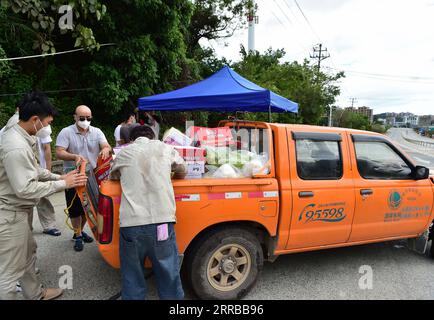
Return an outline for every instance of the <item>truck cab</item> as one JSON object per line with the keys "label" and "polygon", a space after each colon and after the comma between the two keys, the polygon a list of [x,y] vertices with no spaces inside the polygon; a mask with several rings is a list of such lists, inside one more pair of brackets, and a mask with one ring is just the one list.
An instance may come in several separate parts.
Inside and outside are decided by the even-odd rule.
{"label": "truck cab", "polygon": [[[197,296],[204,299],[232,299],[241,298],[254,286],[265,261],[274,261],[279,255],[403,239],[414,239],[426,235],[433,220],[434,178],[429,176],[429,169],[416,165],[402,150],[386,137],[376,133],[346,129],[241,121],[225,121],[220,124],[231,128],[235,139],[241,135],[247,136],[248,146],[256,145],[259,140],[268,157],[267,170],[250,178],[222,179],[173,180],[177,207],[176,232],[179,252],[183,257],[182,273],[184,284],[190,285]],[[78,190],[90,226],[97,240],[100,253],[111,266],[119,269],[119,209],[122,192],[119,181],[104,181],[99,188],[90,171],[88,186]]]}

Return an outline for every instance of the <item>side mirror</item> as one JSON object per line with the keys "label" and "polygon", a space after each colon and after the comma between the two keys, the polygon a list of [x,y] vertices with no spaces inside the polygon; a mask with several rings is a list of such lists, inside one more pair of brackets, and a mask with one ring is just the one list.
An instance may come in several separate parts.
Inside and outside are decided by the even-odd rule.
{"label": "side mirror", "polygon": [[428,168],[421,166],[416,166],[416,167],[413,174],[414,174],[415,181],[416,180],[423,180],[428,179],[430,174],[430,170]]}

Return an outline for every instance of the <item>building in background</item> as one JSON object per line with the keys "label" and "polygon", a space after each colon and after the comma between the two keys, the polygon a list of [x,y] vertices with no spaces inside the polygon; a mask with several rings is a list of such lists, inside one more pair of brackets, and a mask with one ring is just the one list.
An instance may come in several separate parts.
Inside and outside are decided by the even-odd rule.
{"label": "building in background", "polygon": [[364,116],[368,118],[369,122],[372,124],[374,120],[374,116],[373,109],[372,109],[368,107],[364,106],[362,107],[357,108],[353,107],[349,107],[345,109],[347,112],[351,112],[359,114]]}
{"label": "building in background", "polygon": [[424,115],[419,117],[418,126],[421,127],[426,127],[433,126],[434,124],[434,116],[432,115]]}

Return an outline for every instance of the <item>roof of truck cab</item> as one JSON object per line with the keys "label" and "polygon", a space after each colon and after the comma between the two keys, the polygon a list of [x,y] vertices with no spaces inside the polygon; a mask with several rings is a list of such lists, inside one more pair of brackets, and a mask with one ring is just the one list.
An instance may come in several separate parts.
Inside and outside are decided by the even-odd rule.
{"label": "roof of truck cab", "polygon": [[290,130],[302,132],[310,132],[333,133],[343,133],[347,132],[351,134],[371,135],[378,136],[385,136],[382,134],[370,131],[359,130],[355,129],[335,127],[330,127],[309,125],[297,124],[272,123],[257,121],[231,120],[227,120],[223,122],[227,124],[232,123],[236,123],[254,126],[255,125],[268,125],[272,128],[286,128]]}
{"label": "roof of truck cab", "polygon": [[334,127],[328,127],[308,125],[288,124],[274,123],[270,123],[268,124],[272,127],[282,128],[287,128],[290,130],[309,132],[323,132],[328,133],[326,132],[335,133],[343,133],[345,132],[358,134],[371,135],[383,136],[381,134],[369,131],[366,131],[353,129]]}

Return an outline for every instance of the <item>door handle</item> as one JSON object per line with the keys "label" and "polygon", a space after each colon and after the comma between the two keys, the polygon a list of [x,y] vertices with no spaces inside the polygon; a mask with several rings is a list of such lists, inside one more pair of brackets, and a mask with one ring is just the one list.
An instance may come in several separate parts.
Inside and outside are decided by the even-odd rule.
{"label": "door handle", "polygon": [[373,195],[373,190],[371,189],[362,189],[361,191],[360,189],[360,193],[362,196],[366,196]]}
{"label": "door handle", "polygon": [[309,198],[314,197],[314,192],[308,191],[302,191],[304,192],[299,192],[299,197],[302,198]]}

